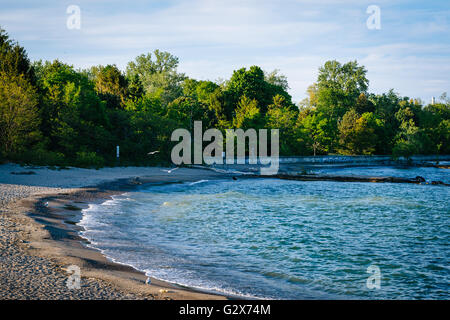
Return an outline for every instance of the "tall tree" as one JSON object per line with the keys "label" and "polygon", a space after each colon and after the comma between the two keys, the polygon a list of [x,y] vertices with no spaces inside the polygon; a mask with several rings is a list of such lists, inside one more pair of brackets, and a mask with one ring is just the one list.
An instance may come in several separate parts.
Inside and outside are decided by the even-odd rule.
{"label": "tall tree", "polygon": [[282,139],[280,142],[280,155],[292,155],[302,151],[300,149],[295,140],[296,128],[296,122],[298,115],[298,111],[292,109],[285,105],[283,96],[276,95],[273,100],[273,104],[270,105],[266,114],[266,128],[279,129],[280,131],[280,136]]}
{"label": "tall tree", "polygon": [[236,112],[235,118],[233,120],[233,126],[236,128],[241,128],[245,130],[251,128],[257,129],[263,127],[263,119],[259,109],[257,101],[255,99],[251,99],[244,95],[240,100],[237,107]]}
{"label": "tall tree", "polygon": [[366,77],[366,70],[363,66],[359,66],[357,62],[353,61],[343,64],[334,60],[325,62],[323,67],[319,68],[319,75],[316,83],[317,89],[316,95],[317,103],[317,111],[327,116],[329,120],[330,127],[330,131],[326,133],[331,141],[330,147],[330,151],[334,151],[338,143],[338,120],[343,117],[346,112],[355,107],[358,99],[363,92],[366,95],[369,81]]}
{"label": "tall tree", "polygon": [[146,93],[160,97],[165,105],[182,95],[182,82],[187,78],[184,74],[176,72],[179,62],[178,58],[167,52],[156,50],[152,54],[150,53],[136,57],[135,61],[129,62],[126,71],[128,78],[133,78],[137,75]]}
{"label": "tall tree", "polygon": [[118,68],[114,65],[108,65],[104,66],[92,67],[92,71],[94,78],[95,88],[100,98],[106,102],[107,107],[112,108],[124,108],[126,100],[128,96],[127,88],[128,84],[125,77]]}
{"label": "tall tree", "polygon": [[309,154],[317,155],[318,154],[325,154],[330,152],[331,140],[334,138],[329,135],[331,126],[329,118],[322,113],[319,113],[314,110],[306,109],[300,113],[297,122],[297,141],[303,149],[300,153],[304,155]]}
{"label": "tall tree", "polygon": [[25,78],[33,84],[35,83],[35,78],[32,66],[26,52],[24,48],[17,43],[9,39],[9,37],[5,30],[0,28],[0,72],[12,75],[24,75]]}
{"label": "tall tree", "polygon": [[83,147],[93,151],[110,149],[112,151],[112,147],[100,142],[106,136],[105,131],[108,124],[104,103],[101,102],[95,90],[93,82],[89,80],[87,76],[74,70],[73,67],[55,60],[51,63],[39,64],[39,76],[38,83],[43,96],[41,108],[42,124],[42,131],[46,136],[50,138],[50,148],[60,150],[72,156]]}
{"label": "tall tree", "polygon": [[363,66],[359,66],[356,60],[343,64],[343,65],[337,61],[332,61],[328,61],[320,68],[317,83],[317,97],[319,107],[324,111],[331,114],[331,116],[337,118],[343,116],[343,114],[356,104],[357,100],[361,93],[367,93],[368,85],[369,81],[366,77],[367,70]]}
{"label": "tall tree", "polygon": [[2,71],[0,74],[0,135],[1,149],[2,153],[7,155],[20,152],[29,147],[31,143],[39,140],[40,134],[38,129],[40,120],[37,107],[38,101],[37,93],[35,89],[25,77],[24,75],[12,75]]}
{"label": "tall tree", "polygon": [[355,109],[352,109],[346,113],[340,122],[338,127],[339,127],[340,146],[339,151],[343,154],[353,155],[364,154],[373,154],[376,149],[377,140],[376,127],[382,124],[377,120],[372,113],[365,113],[361,116],[357,113]]}
{"label": "tall tree", "polygon": [[257,66],[251,66],[248,71],[245,67],[235,71],[226,86],[226,93],[228,101],[228,105],[227,108],[235,108],[243,95],[252,100],[256,100],[259,108],[262,114],[266,112],[268,107],[272,102],[275,95],[282,95],[289,105],[292,105],[291,97],[281,85],[280,85],[278,80],[273,80],[274,83],[270,83],[266,81],[266,77],[262,69]]}

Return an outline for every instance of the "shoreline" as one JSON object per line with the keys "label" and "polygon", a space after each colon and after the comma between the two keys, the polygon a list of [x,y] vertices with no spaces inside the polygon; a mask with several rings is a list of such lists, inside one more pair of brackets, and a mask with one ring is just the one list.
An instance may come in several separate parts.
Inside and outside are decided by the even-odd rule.
{"label": "shoreline", "polygon": [[[10,219],[16,230],[12,230],[16,236],[15,242],[4,245],[0,257],[0,275],[7,283],[0,282],[0,299],[142,299],[169,300],[218,300],[240,298],[211,292],[204,290],[182,286],[150,277],[152,284],[146,284],[147,277],[145,273],[125,264],[115,262],[108,258],[99,250],[89,245],[89,241],[79,234],[82,228],[77,225],[82,216],[82,210],[91,204],[110,200],[111,196],[121,194],[134,189],[139,185],[150,183],[171,183],[196,181],[203,178],[218,179],[226,175],[198,169],[184,169],[175,175],[160,174],[152,177],[147,176],[123,178],[101,183],[95,186],[66,189],[49,190],[13,201],[6,205],[2,204],[2,220],[0,230]],[[38,287],[41,292],[36,296],[28,294],[29,288],[19,286],[8,273],[14,274],[14,270],[8,270],[8,259],[13,259],[26,255],[31,262],[33,256],[49,264],[54,275],[46,277],[38,273],[32,276],[33,281],[46,283]],[[68,276],[67,267],[71,265],[79,266],[81,271],[81,289],[64,289]],[[31,269],[43,269],[38,263],[34,263]],[[161,171],[161,168],[152,168],[153,172]],[[52,278],[57,278],[57,283],[51,284]]]}
{"label": "shoreline", "polygon": [[[88,208],[90,204],[102,203],[117,195],[137,189],[140,185],[191,182],[202,180],[233,179],[237,176],[241,179],[263,178],[253,174],[248,175],[230,174],[214,171],[207,168],[181,168],[172,174],[159,167],[139,168],[123,168],[100,170],[75,169],[48,172],[45,168],[31,168],[37,172],[32,175],[18,175],[21,184],[12,184],[11,180],[16,179],[15,173],[5,174],[18,166],[0,166],[0,273],[0,299],[140,299],[179,300],[252,299],[247,297],[219,293],[201,289],[188,287],[150,277],[151,285],[146,284],[147,277],[144,272],[109,258],[80,235],[82,227],[77,224],[82,218],[82,210]],[[82,288],[78,290],[70,290],[66,288],[66,282],[69,275],[66,268],[71,265],[80,266],[82,279]],[[354,182],[355,177],[346,177],[329,175],[318,180]],[[269,178],[311,181],[313,176],[284,176],[280,174]],[[383,177],[370,181],[374,177],[357,177],[358,182],[396,182]],[[73,184],[73,177],[79,177],[88,187],[81,187]],[[401,183],[422,184],[415,178],[407,179]],[[109,178],[109,182],[104,179],[105,173]],[[41,181],[48,177],[50,181]]]}
{"label": "shoreline", "polygon": [[[41,198],[34,204],[34,212],[28,215],[42,224],[49,232],[52,238],[48,245],[52,242],[57,242],[56,246],[64,251],[63,255],[55,258],[66,265],[69,261],[68,257],[76,259],[73,264],[80,266],[82,274],[109,281],[127,291],[157,299],[174,299],[178,300],[193,299],[215,299],[232,298],[226,296],[191,287],[186,287],[151,277],[151,285],[146,284],[147,277],[144,272],[128,264],[115,261],[93,245],[89,240],[79,234],[84,228],[78,225],[83,215],[82,210],[93,204],[99,204],[109,200],[115,195],[120,195],[135,189],[134,178],[129,181],[119,180],[90,189],[84,190],[68,195],[59,195]],[[44,255],[48,254],[49,246],[40,244],[40,250],[44,250]],[[47,218],[46,222],[39,221],[39,219]],[[43,205],[48,201],[48,206]],[[48,219],[52,215],[54,219]]]}

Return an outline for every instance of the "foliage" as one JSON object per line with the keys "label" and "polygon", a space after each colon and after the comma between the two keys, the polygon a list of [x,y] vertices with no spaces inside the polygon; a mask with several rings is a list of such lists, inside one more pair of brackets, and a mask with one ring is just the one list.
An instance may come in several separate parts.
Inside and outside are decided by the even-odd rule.
{"label": "foliage", "polygon": [[26,52],[25,49],[10,39],[8,34],[0,27],[0,71],[6,74],[15,75],[21,75],[33,84],[35,80],[34,71],[31,65]]}
{"label": "foliage", "polygon": [[183,74],[177,73],[176,69],[177,69],[179,61],[177,57],[175,57],[169,53],[156,50],[152,54],[150,53],[136,57],[135,61],[129,62],[126,72],[128,78],[133,78],[137,77],[142,85],[144,92],[156,95],[160,97],[164,103],[168,103],[173,100],[182,95],[182,83],[187,77]]}
{"label": "foliage", "polygon": [[262,122],[262,118],[258,104],[255,99],[251,100],[251,99],[244,95],[240,100],[237,107],[235,112],[235,116],[233,120],[233,126],[236,128],[241,128],[245,130],[251,128],[257,128],[261,127]]}
{"label": "foliage", "polygon": [[108,65],[106,66],[100,66],[92,68],[92,73],[94,77],[95,89],[100,99],[106,102],[107,107],[111,108],[118,107],[123,107],[127,98],[128,93],[127,90],[127,81],[125,77],[118,68],[114,65]]}
{"label": "foliage", "polygon": [[104,159],[100,156],[99,156],[94,152],[87,152],[83,151],[81,152],[77,152],[76,154],[76,158],[75,163],[80,167],[84,167],[88,168],[93,167],[98,168],[103,166],[104,164]]}
{"label": "foliage", "polygon": [[[419,101],[400,96],[392,90],[376,95],[368,92],[367,70],[355,60],[342,64],[337,61],[327,61],[319,70],[317,80],[308,87],[305,99],[295,106],[290,95],[287,78],[277,70],[267,73],[257,66],[235,70],[229,80],[212,81],[192,79],[177,71],[179,59],[169,53],[157,50],[137,57],[127,65],[124,73],[116,65],[96,66],[86,70],[75,70],[73,66],[57,61],[37,61],[30,63],[25,50],[9,38],[6,32],[0,28],[0,157],[20,162],[53,165],[74,165],[86,167],[97,167],[116,164],[115,148],[120,145],[120,165],[150,165],[170,162],[170,154],[174,143],[169,140],[174,129],[183,128],[192,131],[194,121],[202,121],[204,130],[208,128],[280,129],[280,155],[354,154],[392,154],[396,157],[409,157],[415,154],[450,154],[450,101],[444,93],[437,104],[424,105]],[[159,152],[148,156],[151,151]]]}
{"label": "foliage", "polygon": [[376,149],[377,138],[376,131],[377,127],[379,127],[383,124],[370,112],[367,112],[360,116],[355,109],[350,109],[344,116],[342,120],[338,125],[340,138],[340,153],[351,155],[360,154],[369,155],[374,153]]}
{"label": "foliage", "polygon": [[233,72],[231,79],[227,82],[225,93],[228,99],[227,107],[232,109],[236,107],[242,97],[245,96],[251,100],[256,100],[258,107],[263,115],[266,112],[268,107],[272,102],[274,96],[279,95],[283,97],[289,105],[292,105],[291,97],[283,87],[280,81],[267,82],[263,70],[257,66],[251,66],[248,71],[246,68],[242,68]]}
{"label": "foliage", "polygon": [[40,121],[37,107],[38,101],[38,97],[36,91],[27,79],[22,75],[18,76],[8,74],[4,72],[0,72],[0,142],[1,147],[0,152],[7,156],[16,153],[23,151],[40,138],[39,125]]}

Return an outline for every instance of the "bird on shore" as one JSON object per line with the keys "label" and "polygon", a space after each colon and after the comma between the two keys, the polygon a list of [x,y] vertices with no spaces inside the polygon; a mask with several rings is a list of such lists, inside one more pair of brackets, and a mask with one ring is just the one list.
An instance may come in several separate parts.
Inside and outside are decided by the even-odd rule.
{"label": "bird on shore", "polygon": [[148,285],[152,284],[151,283],[151,281],[150,277],[147,277],[146,281],[144,282]]}
{"label": "bird on shore", "polygon": [[147,155],[153,155],[160,152],[161,151],[154,151],[147,153]]}
{"label": "bird on shore", "polygon": [[178,167],[175,167],[175,168],[168,170],[161,170],[168,173],[169,173],[169,174],[173,172],[173,171],[178,169]]}

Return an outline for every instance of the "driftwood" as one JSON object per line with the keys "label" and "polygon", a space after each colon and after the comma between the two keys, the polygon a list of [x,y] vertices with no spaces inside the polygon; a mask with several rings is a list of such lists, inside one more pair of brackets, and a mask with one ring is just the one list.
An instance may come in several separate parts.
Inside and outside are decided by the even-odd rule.
{"label": "driftwood", "polygon": [[[422,184],[426,184],[425,179],[419,176],[412,178],[390,177],[391,176],[383,177],[355,176],[324,175],[308,174],[293,175],[283,174],[278,174],[276,175],[260,175],[257,177],[268,178],[275,178],[287,180],[308,181],[326,181],[349,182],[361,182],[384,183],[403,183]],[[450,186],[449,184],[446,184],[441,181],[434,181],[430,184],[437,185],[441,185]]]}

